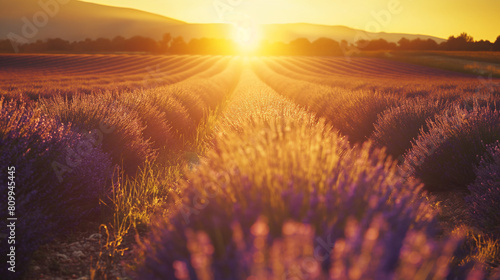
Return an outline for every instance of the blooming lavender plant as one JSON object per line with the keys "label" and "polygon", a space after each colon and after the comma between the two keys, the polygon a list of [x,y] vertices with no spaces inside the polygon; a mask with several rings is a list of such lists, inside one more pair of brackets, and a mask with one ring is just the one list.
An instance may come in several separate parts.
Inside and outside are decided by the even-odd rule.
{"label": "blooming lavender plant", "polygon": [[405,155],[405,163],[402,169],[405,176],[412,176],[421,180],[429,191],[467,191],[467,187],[476,177],[473,169],[479,162],[481,157],[486,151],[486,145],[493,143],[500,140],[500,114],[498,110],[487,107],[476,107],[471,111],[457,107],[448,110],[439,116],[433,121],[429,120],[427,124],[429,132],[422,131],[417,140],[412,144],[412,148]]}
{"label": "blooming lavender plant", "polygon": [[[168,223],[160,221],[153,227],[151,235],[139,248],[140,264],[135,274],[144,279],[160,279],[182,275],[189,279],[201,279],[190,249],[188,231],[203,232],[211,243],[209,267],[215,279],[241,279],[252,275],[260,279],[282,279],[282,272],[270,276],[266,273],[271,265],[285,267],[300,266],[306,258],[315,269],[309,272],[315,277],[302,279],[322,279],[318,275],[328,275],[332,249],[338,240],[346,238],[345,229],[350,220],[358,221],[362,230],[368,230],[377,216],[382,216],[386,224],[387,237],[384,242],[392,242],[394,250],[388,251],[376,268],[390,274],[396,270],[399,257],[399,251],[410,229],[426,234],[433,238],[434,215],[428,204],[421,196],[419,184],[408,182],[398,176],[394,163],[385,159],[385,154],[367,144],[361,148],[351,149],[347,142],[323,122],[307,115],[296,114],[294,120],[286,113],[281,117],[267,118],[265,113],[260,117],[252,115],[242,118],[238,125],[232,123],[217,140],[214,150],[207,155],[206,161],[188,174],[182,188],[182,195],[177,212],[169,218]],[[296,221],[306,224],[315,233],[308,238],[307,253],[287,263],[269,257],[271,253],[264,248],[279,248],[279,239],[283,238],[283,228],[289,221]],[[265,237],[259,239],[257,246],[251,246],[256,242],[255,227],[265,228]],[[320,246],[326,243],[326,248]]]}
{"label": "blooming lavender plant", "polygon": [[141,123],[139,117],[135,111],[127,109],[124,105],[116,101],[114,96],[110,94],[104,94],[100,95],[73,96],[72,100],[66,100],[60,97],[56,97],[52,100],[46,101],[41,101],[40,106],[43,112],[57,119],[64,124],[70,124],[77,129],[87,131],[91,131],[95,129],[101,129],[104,135],[102,142],[103,150],[111,155],[114,164],[121,166],[129,174],[133,175],[148,160],[154,160],[156,155],[149,141],[143,138],[142,134],[145,128]]}
{"label": "blooming lavender plant", "polygon": [[370,138],[376,146],[382,147],[386,147],[386,152],[391,155],[396,159],[403,155],[407,150],[411,148],[412,141],[418,137],[420,131],[427,132],[426,120],[433,117],[445,108],[445,103],[428,99],[410,99],[399,106],[390,108],[383,112],[379,117],[374,126],[374,131]]}
{"label": "blooming lavender plant", "polygon": [[165,112],[161,111],[158,104],[155,104],[153,99],[150,98],[150,94],[143,92],[136,92],[132,93],[125,93],[119,96],[120,102],[127,108],[137,113],[142,125],[145,127],[143,134],[144,138],[151,141],[152,146],[156,149],[165,149],[169,151],[173,151],[178,150],[181,144],[181,136],[173,130],[169,120],[167,118]]}
{"label": "blooming lavender plant", "polygon": [[[69,127],[34,110],[22,104],[6,103],[0,101],[0,170],[7,170],[8,165],[16,167],[15,190],[17,223],[16,227],[18,240],[23,240],[17,246],[16,252],[20,266],[18,270],[23,271],[28,263],[29,257],[38,246],[67,231],[99,210],[99,199],[105,195],[105,187],[110,178],[111,171],[111,162],[107,154],[103,153],[100,146],[89,145],[88,139],[84,136],[74,132]],[[1,194],[3,201],[7,201],[7,184],[5,175],[1,180]],[[1,215],[2,221],[6,221],[7,211],[3,211]],[[2,252],[6,251],[7,242],[2,242]]]}
{"label": "blooming lavender plant", "polygon": [[487,234],[500,239],[500,210],[498,204],[500,200],[500,146],[498,142],[490,145],[475,171],[476,177],[475,181],[468,186],[470,193],[466,198],[471,219],[472,224]]}

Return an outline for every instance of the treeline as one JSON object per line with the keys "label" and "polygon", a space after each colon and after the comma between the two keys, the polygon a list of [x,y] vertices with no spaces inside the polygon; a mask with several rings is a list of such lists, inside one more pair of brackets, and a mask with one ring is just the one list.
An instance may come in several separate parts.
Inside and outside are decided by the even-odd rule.
{"label": "treeline", "polygon": [[431,39],[422,39],[418,38],[411,40],[404,38],[400,39],[397,43],[387,41],[383,39],[365,40],[360,40],[353,44],[349,44],[346,40],[338,42],[328,38],[320,38],[312,42],[304,38],[297,39],[287,44],[279,42],[275,43],[263,42],[260,51],[261,54],[281,55],[336,55],[349,53],[355,51],[400,50],[418,51],[425,50],[462,51],[500,51],[500,37],[499,35],[494,43],[487,40],[474,41],[467,33],[463,33],[457,37],[451,36],[446,41],[439,43]]}
{"label": "treeline", "polygon": [[[192,39],[187,43],[182,36],[172,38],[170,34],[165,34],[161,40],[156,40],[141,36],[126,38],[118,36],[113,39],[101,38],[70,42],[59,38],[54,38],[23,44],[14,44],[9,40],[0,40],[0,52],[11,53],[15,52],[28,53],[49,52],[61,53],[80,53],[137,52],[161,54],[205,54],[230,55],[242,53],[239,47],[234,41],[227,39],[216,39],[210,38]],[[346,40],[339,42],[329,38],[320,38],[311,42],[305,38],[299,38],[288,43],[263,41],[253,53],[263,55],[340,55],[359,50],[365,51],[388,50],[413,50],[417,51],[424,50],[465,51],[500,51],[500,35],[494,43],[487,40],[474,41],[472,37],[465,32],[457,36],[450,36],[446,41],[439,43],[431,39],[424,40],[419,38],[411,40],[403,38],[396,43],[387,41],[383,39],[365,40],[360,40],[353,44],[349,44]]]}
{"label": "treeline", "polygon": [[356,47],[362,50],[433,50],[456,51],[500,51],[500,37],[499,35],[494,43],[493,43],[488,40],[475,41],[472,36],[471,36],[466,33],[463,33],[456,37],[451,35],[446,41],[439,44],[435,41],[431,39],[424,40],[419,38],[412,40],[405,38],[400,39],[397,44],[381,39],[373,40],[369,41],[365,40],[356,41]]}
{"label": "treeline", "polygon": [[26,53],[50,52],[63,53],[105,53],[128,52],[136,52],[162,54],[237,54],[237,49],[236,45],[233,41],[226,39],[215,39],[209,38],[193,39],[187,42],[181,37],[172,38],[170,34],[165,34],[161,40],[156,40],[146,37],[140,36],[136,36],[129,38],[118,36],[112,39],[103,38],[91,39],[88,38],[84,40],[72,42],[58,38],[54,38],[23,44],[14,44],[9,40],[0,40],[0,52],[4,52],[11,53],[15,52]]}

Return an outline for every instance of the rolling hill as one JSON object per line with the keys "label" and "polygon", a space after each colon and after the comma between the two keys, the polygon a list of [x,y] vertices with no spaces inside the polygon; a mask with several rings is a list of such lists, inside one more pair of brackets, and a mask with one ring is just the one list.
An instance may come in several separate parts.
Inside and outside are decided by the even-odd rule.
{"label": "rolling hill", "polygon": [[[85,2],[64,0],[52,1],[52,3],[67,3],[49,7],[41,7],[38,0],[0,0],[0,39],[5,39],[9,33],[14,33],[29,41],[57,37],[71,41],[89,38],[113,38],[119,35],[127,38],[138,35],[158,39],[165,33],[169,33],[173,36],[183,36],[187,41],[193,38],[209,37],[214,38],[232,38],[233,28],[230,24],[192,24],[155,14],[134,9],[114,7]],[[377,39],[382,38],[391,42],[395,42],[404,37],[409,39],[420,38],[424,39],[431,38],[438,42],[444,41],[444,39],[423,35],[388,33],[371,33],[343,26],[331,26],[302,23],[293,23],[289,24],[272,24],[260,26],[263,38],[286,42],[302,37],[312,40],[322,37],[327,37],[339,41],[344,40],[351,42],[361,39]],[[51,1],[41,1],[47,3]]]}
{"label": "rolling hill", "polygon": [[[11,32],[21,35],[23,34],[22,28],[26,25],[25,21],[28,20],[33,24],[38,31],[32,38],[26,38],[32,40],[59,37],[68,40],[82,40],[86,38],[112,38],[118,35],[129,37],[139,35],[157,39],[161,37],[170,26],[181,25],[185,24],[184,22],[158,15],[133,9],[112,7],[108,6],[78,1],[70,1],[66,0],[67,4],[59,4],[58,11],[54,8],[53,16],[48,14],[38,3],[38,0],[0,0],[0,38],[5,38]],[[42,14],[48,15],[47,25],[36,26],[34,20],[39,15],[38,20],[43,24],[43,19]]]}
{"label": "rolling hill", "polygon": [[297,23],[293,24],[277,24],[265,25],[263,28],[264,37],[271,38],[276,41],[288,41],[302,37],[307,38],[312,41],[318,38],[325,37],[331,38],[339,42],[343,40],[350,42],[354,42],[361,39],[371,40],[374,39],[384,39],[390,42],[398,42],[401,38],[414,39],[418,38],[425,39],[432,39],[439,43],[446,40],[441,38],[431,36],[399,33],[384,33],[386,32],[374,33],[368,32],[344,26],[331,26],[303,23]]}

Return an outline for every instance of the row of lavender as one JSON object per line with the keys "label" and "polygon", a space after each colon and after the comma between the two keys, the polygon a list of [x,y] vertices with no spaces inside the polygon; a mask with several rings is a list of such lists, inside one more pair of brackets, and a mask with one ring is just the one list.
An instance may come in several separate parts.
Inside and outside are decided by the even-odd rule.
{"label": "row of lavender", "polygon": [[[460,224],[466,225],[478,236],[486,236],[490,245],[498,242],[500,235],[500,209],[497,202],[500,197],[498,150],[500,146],[500,113],[497,108],[498,98],[487,88],[482,88],[474,95],[469,93],[469,88],[461,93],[459,88],[447,94],[413,97],[399,93],[394,94],[320,85],[311,82],[295,80],[280,74],[270,68],[263,62],[255,62],[254,67],[260,78],[282,95],[325,119],[352,143],[361,143],[369,139],[376,147],[385,148],[387,153],[398,160],[398,174],[409,181],[416,179],[422,182],[432,196],[437,195],[445,200],[453,199],[458,201],[446,201],[445,205],[452,204],[461,208],[449,210],[437,207],[442,211],[451,211],[460,217],[453,217],[455,225]],[[500,254],[491,251],[488,257],[483,260],[488,268],[496,267],[500,262]],[[470,254],[481,255],[482,248],[472,248]]]}
{"label": "row of lavender", "polygon": [[[168,220],[158,220],[152,227],[151,233],[135,250],[138,263],[133,272],[138,279],[401,279],[482,279],[487,275],[472,261],[465,261],[463,265],[453,264],[454,256],[464,233],[459,232],[443,237],[437,226],[437,212],[422,193],[422,184],[402,177],[395,162],[387,158],[385,152],[369,144],[352,147],[344,136],[327,123],[281,96],[269,88],[250,71],[244,74],[214,141],[214,145],[200,165],[188,173],[181,185],[181,193],[176,210]],[[266,72],[257,72],[271,79]]]}
{"label": "row of lavender", "polygon": [[[119,94],[95,94],[74,96],[70,99],[55,97],[28,104],[20,101],[0,101],[0,170],[7,170],[7,166],[16,166],[16,212],[18,216],[17,228],[19,244],[15,246],[19,272],[25,270],[31,255],[37,248],[55,237],[60,236],[84,221],[95,219],[103,211],[101,201],[106,201],[117,170],[132,176],[146,163],[182,160],[182,151],[189,150],[196,140],[198,127],[207,119],[208,113],[222,102],[237,80],[240,67],[234,60],[225,70],[210,77],[193,79],[175,85]],[[7,201],[6,178],[2,177],[1,186],[2,201]],[[1,252],[6,252],[7,242],[2,242]],[[1,211],[2,222],[6,221],[6,211]],[[2,253],[3,263],[6,255]]]}
{"label": "row of lavender", "polygon": [[141,89],[147,89],[162,86],[166,86],[183,81],[190,78],[202,75],[211,75],[224,71],[231,59],[230,57],[208,56],[151,56],[105,55],[101,56],[63,55],[34,55],[4,56],[0,55],[0,62],[3,66],[0,70],[0,95],[8,99],[18,99],[22,98],[29,99],[49,98],[56,94],[68,96],[90,93],[96,94],[110,92],[119,93]]}

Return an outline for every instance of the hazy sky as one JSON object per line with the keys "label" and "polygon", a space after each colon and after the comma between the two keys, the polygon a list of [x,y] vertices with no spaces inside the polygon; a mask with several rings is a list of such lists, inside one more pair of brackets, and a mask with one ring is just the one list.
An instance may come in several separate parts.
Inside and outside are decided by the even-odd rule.
{"label": "hazy sky", "polygon": [[[475,40],[484,39],[494,41],[500,34],[500,0],[329,0],[139,0],[86,0],[90,2],[140,9],[193,23],[203,23],[224,22],[230,18],[246,16],[257,23],[291,23],[302,22],[332,25],[342,25],[367,30],[432,35],[444,38],[466,32],[473,36]],[[219,3],[221,8],[218,12],[213,3]],[[392,10],[387,7],[393,5]]]}

